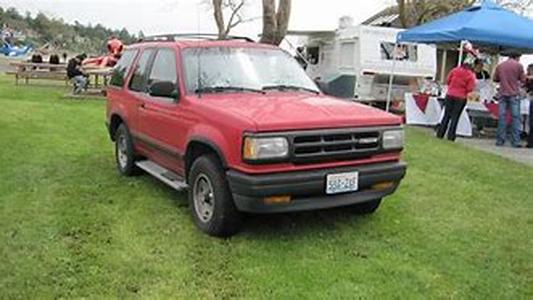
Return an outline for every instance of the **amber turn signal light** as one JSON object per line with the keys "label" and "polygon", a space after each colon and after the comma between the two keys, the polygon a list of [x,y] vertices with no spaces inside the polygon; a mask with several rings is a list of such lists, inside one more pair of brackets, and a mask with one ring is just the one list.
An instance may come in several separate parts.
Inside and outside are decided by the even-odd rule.
{"label": "amber turn signal light", "polygon": [[393,187],[394,187],[395,182],[384,182],[376,184],[375,184],[371,186],[371,189],[374,190],[382,190],[389,189]]}
{"label": "amber turn signal light", "polygon": [[282,196],[277,196],[265,197],[263,201],[264,201],[264,203],[268,205],[281,204],[286,204],[290,203],[292,199],[290,195],[286,195]]}

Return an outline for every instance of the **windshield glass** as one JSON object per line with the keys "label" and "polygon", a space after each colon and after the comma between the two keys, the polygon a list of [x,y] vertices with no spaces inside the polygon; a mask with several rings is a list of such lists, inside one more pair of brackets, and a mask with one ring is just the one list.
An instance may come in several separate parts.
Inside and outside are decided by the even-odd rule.
{"label": "windshield glass", "polygon": [[291,56],[281,50],[273,49],[243,48],[218,47],[210,48],[194,48],[184,49],[183,54],[187,91],[191,93],[213,90],[219,91],[228,90],[238,91],[272,89],[279,85],[280,89],[298,89],[318,92],[318,88],[301,67]]}

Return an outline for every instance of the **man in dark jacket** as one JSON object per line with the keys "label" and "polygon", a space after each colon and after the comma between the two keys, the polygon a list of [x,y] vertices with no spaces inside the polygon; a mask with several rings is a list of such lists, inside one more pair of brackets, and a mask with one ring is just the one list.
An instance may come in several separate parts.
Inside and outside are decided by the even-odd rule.
{"label": "man in dark jacket", "polygon": [[67,67],[67,75],[69,79],[73,81],[74,85],[74,91],[73,89],[74,94],[79,94],[83,90],[87,89],[88,82],[88,78],[84,72],[82,71],[81,66],[83,61],[87,57],[85,54],[81,54],[69,60]]}

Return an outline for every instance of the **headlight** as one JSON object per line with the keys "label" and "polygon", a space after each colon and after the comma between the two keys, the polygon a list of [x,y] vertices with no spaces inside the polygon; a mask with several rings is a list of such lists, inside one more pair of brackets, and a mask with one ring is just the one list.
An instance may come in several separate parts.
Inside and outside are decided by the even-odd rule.
{"label": "headlight", "polygon": [[284,158],[288,156],[289,150],[289,144],[287,139],[283,137],[245,137],[243,145],[243,159],[252,161],[257,160],[267,160]]}
{"label": "headlight", "polygon": [[383,149],[387,150],[398,149],[402,149],[404,145],[404,131],[402,130],[392,130],[388,131],[383,132],[383,139],[382,143]]}

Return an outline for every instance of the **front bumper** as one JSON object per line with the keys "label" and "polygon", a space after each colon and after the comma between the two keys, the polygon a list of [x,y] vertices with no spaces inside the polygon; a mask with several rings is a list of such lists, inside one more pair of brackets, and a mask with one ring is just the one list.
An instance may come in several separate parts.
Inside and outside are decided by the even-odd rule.
{"label": "front bumper", "polygon": [[[361,166],[338,168],[264,175],[250,175],[231,170],[226,173],[235,204],[240,211],[256,213],[276,213],[322,209],[356,204],[382,198],[393,193],[406,173],[406,164],[402,162],[396,162]],[[359,171],[359,191],[345,194],[329,195],[325,194],[326,176],[330,174],[349,172]],[[264,197],[290,195],[293,200],[286,204],[265,204]],[[374,185],[391,181],[392,185],[383,188],[378,188]]]}

